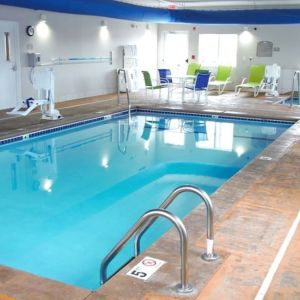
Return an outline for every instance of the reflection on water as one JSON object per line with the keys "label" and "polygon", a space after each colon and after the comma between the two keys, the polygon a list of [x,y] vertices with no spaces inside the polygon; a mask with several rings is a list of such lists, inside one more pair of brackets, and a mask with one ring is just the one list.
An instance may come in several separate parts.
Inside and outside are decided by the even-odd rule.
{"label": "reflection on water", "polygon": [[[181,161],[209,164],[217,164],[241,167],[270,143],[284,130],[287,126],[272,123],[262,126],[252,122],[236,122],[193,119],[163,118],[149,116],[145,117],[134,117],[132,122],[123,119],[104,124],[100,127],[91,126],[79,132],[71,131],[16,144],[4,147],[0,153],[0,161],[2,168],[0,182],[6,192],[9,186],[12,190],[43,191],[51,194],[58,179],[65,186],[74,184],[77,179],[80,185],[89,180],[87,176],[105,177],[101,186],[105,183],[113,184],[125,178],[124,171],[128,176],[132,176],[141,170],[161,163]],[[113,174],[112,178],[108,177],[99,171],[99,166],[103,169],[111,169]],[[70,177],[72,171],[72,181],[65,182],[66,178]],[[130,171],[125,171],[127,166]],[[83,174],[78,170],[84,170]]]}

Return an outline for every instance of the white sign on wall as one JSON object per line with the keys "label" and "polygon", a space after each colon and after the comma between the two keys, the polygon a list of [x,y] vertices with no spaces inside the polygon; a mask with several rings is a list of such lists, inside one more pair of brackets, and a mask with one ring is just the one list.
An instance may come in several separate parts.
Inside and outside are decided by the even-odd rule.
{"label": "white sign on wall", "polygon": [[272,57],[273,51],[273,43],[269,41],[261,41],[257,43],[257,57]]}
{"label": "white sign on wall", "polygon": [[126,275],[140,279],[144,280],[144,281],[150,278],[160,267],[166,263],[166,262],[161,260],[150,257],[145,257],[145,258],[130,270]]}

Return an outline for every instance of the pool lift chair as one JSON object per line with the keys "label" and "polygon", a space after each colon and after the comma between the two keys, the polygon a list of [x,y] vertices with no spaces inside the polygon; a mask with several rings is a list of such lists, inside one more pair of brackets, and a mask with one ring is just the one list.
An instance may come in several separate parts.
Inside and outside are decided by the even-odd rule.
{"label": "pool lift chair", "polygon": [[42,119],[51,120],[55,120],[63,118],[59,111],[55,109],[54,88],[54,76],[53,69],[49,68],[40,68],[38,69],[34,68],[32,75],[32,84],[38,95],[38,99],[34,99],[30,98],[24,101],[20,104],[16,106],[13,110],[6,114],[15,115],[26,116],[36,108],[40,107],[42,114]]}
{"label": "pool lift chair", "polygon": [[254,96],[255,97],[258,95],[262,88],[264,84],[265,72],[265,65],[261,64],[257,65],[251,65],[249,73],[249,77],[248,82],[246,82],[247,78],[243,78],[241,84],[235,86],[235,93],[237,97],[242,89],[253,90]]}
{"label": "pool lift chair", "polygon": [[267,65],[265,69],[265,77],[261,90],[262,91],[266,93],[265,96],[277,97],[279,96],[278,89],[278,83],[281,73],[281,68],[279,65],[275,64],[271,65]]}

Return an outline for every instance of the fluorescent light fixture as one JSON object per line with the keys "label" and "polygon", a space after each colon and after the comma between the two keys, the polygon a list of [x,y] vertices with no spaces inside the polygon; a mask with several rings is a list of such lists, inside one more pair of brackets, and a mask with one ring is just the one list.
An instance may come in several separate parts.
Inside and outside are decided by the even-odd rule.
{"label": "fluorescent light fixture", "polygon": [[240,40],[242,44],[247,44],[251,43],[252,39],[253,41],[253,36],[249,30],[249,28],[247,27],[243,27],[243,30],[240,35]]}
{"label": "fluorescent light fixture", "polygon": [[40,17],[40,22],[42,22],[46,23],[47,19],[47,16],[45,14],[41,14]]}
{"label": "fluorescent light fixture", "polygon": [[101,20],[100,24],[101,28],[107,28],[107,22],[105,20]]}
{"label": "fluorescent light fixture", "polygon": [[46,21],[47,21],[47,16],[45,14],[41,14],[39,19],[39,23],[37,24],[36,29],[37,34],[40,38],[45,39],[49,37],[50,31],[48,25]]}
{"label": "fluorescent light fixture", "polygon": [[107,23],[105,20],[101,20],[100,25],[100,39],[103,41],[107,41],[109,38],[109,32],[108,28]]}

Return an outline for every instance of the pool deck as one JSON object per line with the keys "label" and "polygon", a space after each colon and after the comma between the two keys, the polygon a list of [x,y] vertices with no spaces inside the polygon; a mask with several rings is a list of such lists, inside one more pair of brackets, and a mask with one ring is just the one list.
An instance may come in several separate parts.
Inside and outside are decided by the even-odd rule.
{"label": "pool deck", "polygon": [[[184,111],[245,117],[290,120],[297,122],[267,148],[253,161],[234,176],[212,195],[215,212],[215,249],[222,259],[212,263],[203,262],[199,255],[205,251],[206,243],[204,206],[200,205],[184,220],[189,236],[189,280],[194,287],[194,292],[185,296],[175,294],[173,286],[179,282],[179,241],[175,231],[171,230],[162,238],[105,284],[101,289],[93,292],[39,277],[4,266],[0,266],[0,300],[58,300],[62,299],[83,300],[118,299],[166,300],[177,299],[223,299],[254,299],[258,292],[279,250],[300,210],[300,120],[300,107],[292,107],[275,104],[278,99],[261,97],[253,98],[244,93],[237,97],[230,92],[220,96],[209,95],[207,103],[193,103],[189,101],[183,103],[178,99],[170,101],[149,100],[139,101],[140,95],[134,97],[133,106],[147,108]],[[117,105],[116,95],[108,95],[65,102],[57,104],[65,119],[53,121],[40,120],[40,113],[35,113],[27,117],[15,117],[7,116],[5,111],[0,111],[0,139],[6,138],[30,132],[125,109],[125,104]],[[300,225],[294,235],[263,299],[300,299]],[[146,282],[125,275],[127,271],[146,255],[167,261],[165,265]],[[271,157],[271,160],[262,159],[262,157]]]}

